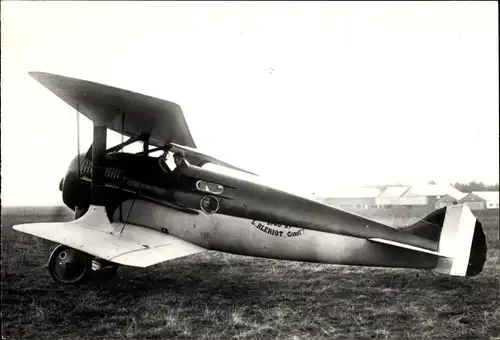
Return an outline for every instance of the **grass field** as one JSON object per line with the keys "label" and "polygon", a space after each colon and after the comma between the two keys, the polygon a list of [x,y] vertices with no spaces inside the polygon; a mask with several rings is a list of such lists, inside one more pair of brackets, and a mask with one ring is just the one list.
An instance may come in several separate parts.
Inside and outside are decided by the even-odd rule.
{"label": "grass field", "polygon": [[424,339],[500,339],[499,280],[499,218],[486,218],[483,223],[489,246],[488,259],[483,273],[473,278],[436,277],[430,273],[412,270],[366,268],[267,260],[212,252],[171,261],[146,269],[120,268],[118,275],[78,286],[63,287],[55,284],[43,266],[55,244],[12,231],[11,226],[16,223],[32,221],[61,220],[71,218],[58,210],[39,213],[12,210],[2,213],[2,312],[2,336],[6,339],[143,339],[147,338],[170,339]]}

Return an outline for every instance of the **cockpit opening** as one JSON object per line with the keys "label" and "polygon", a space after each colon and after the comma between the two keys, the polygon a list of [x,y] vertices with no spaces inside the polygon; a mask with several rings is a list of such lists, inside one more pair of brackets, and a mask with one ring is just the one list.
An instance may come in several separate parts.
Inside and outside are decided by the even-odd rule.
{"label": "cockpit opening", "polygon": [[171,151],[167,151],[159,158],[160,164],[163,170],[167,172],[172,172],[178,167],[185,164],[185,165],[189,165],[189,163],[182,154],[177,152],[177,153]]}

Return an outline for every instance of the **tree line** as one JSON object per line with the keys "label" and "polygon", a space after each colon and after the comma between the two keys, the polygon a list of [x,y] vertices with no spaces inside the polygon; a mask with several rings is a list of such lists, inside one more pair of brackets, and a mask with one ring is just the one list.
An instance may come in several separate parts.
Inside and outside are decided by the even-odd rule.
{"label": "tree line", "polygon": [[472,181],[474,182],[464,183],[460,183],[458,182],[451,185],[462,192],[483,191],[499,191],[499,183],[493,184],[491,185],[480,182]]}
{"label": "tree line", "polygon": [[[482,182],[472,181],[473,182],[466,183],[462,183],[458,182],[451,184],[454,187],[460,191],[465,193],[475,191],[499,191],[499,183],[493,184],[490,185]],[[427,182],[430,184],[436,184],[436,182],[432,181]]]}

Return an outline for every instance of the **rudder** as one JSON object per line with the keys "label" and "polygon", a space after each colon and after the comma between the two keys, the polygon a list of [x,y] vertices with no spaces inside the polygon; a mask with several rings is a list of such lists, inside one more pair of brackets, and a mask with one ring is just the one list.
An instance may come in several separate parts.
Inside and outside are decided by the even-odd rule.
{"label": "rudder", "polygon": [[406,229],[407,231],[433,240],[438,241],[438,252],[444,255],[439,257],[434,270],[439,273],[454,276],[474,276],[480,273],[483,269],[486,258],[487,248],[485,235],[482,228],[482,224],[476,218],[468,207],[464,205],[453,205],[437,210]]}

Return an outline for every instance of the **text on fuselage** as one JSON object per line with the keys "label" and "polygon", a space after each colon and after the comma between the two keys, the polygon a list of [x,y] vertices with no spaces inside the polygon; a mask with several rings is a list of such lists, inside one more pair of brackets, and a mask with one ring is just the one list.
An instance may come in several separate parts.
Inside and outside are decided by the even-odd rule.
{"label": "text on fuselage", "polygon": [[[261,231],[273,236],[278,237],[293,237],[300,236],[304,234],[304,229],[300,229],[280,224],[268,222],[262,222],[254,220],[250,223]],[[285,230],[278,230],[282,228]]]}

